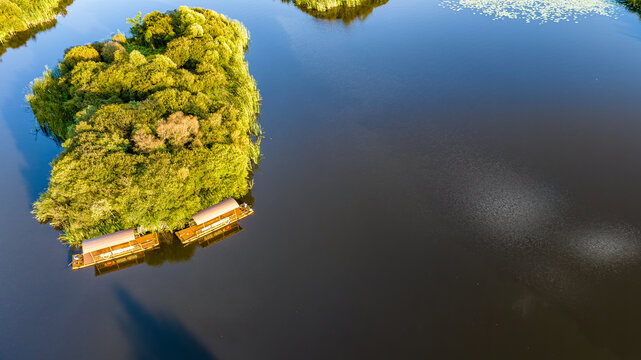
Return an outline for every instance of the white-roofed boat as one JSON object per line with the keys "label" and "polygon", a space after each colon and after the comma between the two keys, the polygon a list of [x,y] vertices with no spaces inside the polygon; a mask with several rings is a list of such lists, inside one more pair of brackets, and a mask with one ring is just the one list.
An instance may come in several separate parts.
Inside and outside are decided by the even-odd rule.
{"label": "white-roofed boat", "polygon": [[159,241],[157,233],[153,233],[137,237],[133,229],[129,229],[83,241],[82,246],[82,253],[72,255],[72,269],[77,270],[83,268],[100,264],[107,266],[114,264],[117,259],[139,253],[159,246]]}
{"label": "white-roofed boat", "polygon": [[252,215],[255,212],[246,204],[239,205],[235,199],[231,198],[214,205],[201,211],[193,216],[193,225],[185,229],[175,233],[181,242],[185,245],[189,244],[219,230],[223,230],[227,228],[231,229],[231,225],[248,216]]}

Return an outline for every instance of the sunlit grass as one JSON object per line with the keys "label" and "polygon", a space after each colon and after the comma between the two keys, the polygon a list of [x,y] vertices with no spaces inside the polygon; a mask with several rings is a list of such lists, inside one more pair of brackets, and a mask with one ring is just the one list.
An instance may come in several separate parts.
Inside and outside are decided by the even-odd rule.
{"label": "sunlit grass", "polygon": [[0,0],[0,44],[6,43],[14,36],[18,34],[40,26],[41,25],[53,21],[58,14],[64,11],[65,7],[71,4],[74,0]]}

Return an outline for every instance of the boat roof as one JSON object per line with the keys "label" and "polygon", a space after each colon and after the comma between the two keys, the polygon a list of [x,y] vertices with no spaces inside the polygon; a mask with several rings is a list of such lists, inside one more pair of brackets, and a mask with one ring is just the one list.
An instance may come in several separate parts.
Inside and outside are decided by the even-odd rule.
{"label": "boat roof", "polygon": [[84,254],[109,247],[119,245],[131,241],[135,240],[136,237],[133,229],[129,229],[116,232],[111,234],[105,235],[88,240],[84,241],[82,245],[83,253]]}
{"label": "boat roof", "polygon": [[239,204],[232,197],[215,205],[205,209],[198,213],[192,216],[194,220],[197,225],[200,225],[208,221],[226,213],[239,208]]}

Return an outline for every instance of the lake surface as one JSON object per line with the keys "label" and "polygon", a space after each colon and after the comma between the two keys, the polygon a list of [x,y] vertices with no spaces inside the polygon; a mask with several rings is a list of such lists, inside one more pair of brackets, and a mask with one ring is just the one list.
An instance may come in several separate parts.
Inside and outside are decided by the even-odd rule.
{"label": "lake surface", "polygon": [[466,8],[458,12],[431,0],[393,0],[349,24],[314,19],[291,4],[270,0],[191,1],[189,5],[210,8],[243,22],[253,35],[247,58],[262,95],[263,159],[254,179],[255,215],[242,222],[243,231],[218,243],[157,267],[145,264],[97,277],[91,268],[73,272],[67,267],[69,250],[57,241],[58,233],[32,219],[31,204],[46,187],[52,159],[61,151],[51,140],[34,132],[36,122],[24,99],[31,81],[60,60],[65,48],[110,37],[116,30],[127,31],[125,19],[137,13],[177,8],[183,2],[75,0],[58,24],[18,49],[8,49],[0,61],[0,246],[0,359],[181,359],[641,359],[641,106],[641,23],[638,16],[617,7],[616,16],[584,16],[569,22],[527,23],[524,19],[497,20]]}

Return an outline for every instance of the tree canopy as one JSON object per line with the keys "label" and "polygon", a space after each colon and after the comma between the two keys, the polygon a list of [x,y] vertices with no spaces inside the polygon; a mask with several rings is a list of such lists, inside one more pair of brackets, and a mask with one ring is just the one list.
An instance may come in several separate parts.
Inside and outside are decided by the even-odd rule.
{"label": "tree canopy", "polygon": [[113,39],[68,49],[57,69],[48,71],[32,84],[32,92],[27,98],[42,130],[63,145],[63,152],[54,160],[49,187],[34,204],[34,214],[39,221],[46,222],[63,231],[61,240],[74,243],[97,236],[132,227],[140,231],[175,230],[185,226],[192,215],[229,197],[239,198],[249,193],[252,168],[258,162],[261,130],[258,122],[259,94],[244,58],[249,39],[248,33],[242,24],[207,9],[181,7],[165,13],[155,12],[130,19],[132,36],[116,35]]}

